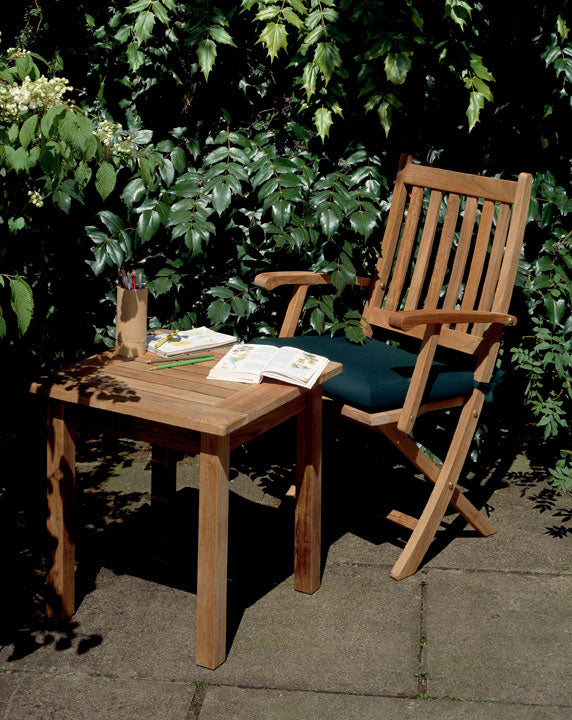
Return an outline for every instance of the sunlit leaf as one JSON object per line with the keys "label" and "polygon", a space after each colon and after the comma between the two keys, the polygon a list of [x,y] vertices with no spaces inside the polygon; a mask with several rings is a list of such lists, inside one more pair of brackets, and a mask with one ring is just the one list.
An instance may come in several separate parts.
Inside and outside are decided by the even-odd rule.
{"label": "sunlit leaf", "polygon": [[11,306],[17,317],[18,326],[20,335],[24,334],[28,328],[32,317],[34,307],[32,290],[26,281],[20,276],[10,278],[11,300]]}
{"label": "sunlit leaf", "polygon": [[314,54],[314,64],[317,65],[324,76],[326,84],[330,81],[334,68],[341,65],[341,60],[338,48],[333,42],[322,42],[317,45]]}
{"label": "sunlit leaf", "polygon": [[263,43],[266,47],[272,63],[276,56],[281,48],[287,49],[287,31],[286,26],[282,23],[271,22],[267,24],[260,34],[258,42]]}
{"label": "sunlit leaf", "polygon": [[151,37],[155,21],[155,15],[149,11],[144,11],[139,14],[135,23],[134,32],[138,44],[142,44]]}
{"label": "sunlit leaf", "polygon": [[325,137],[329,135],[329,130],[332,123],[332,114],[330,110],[321,106],[316,112],[314,117],[315,121],[315,125],[317,129],[320,138],[324,143]]}
{"label": "sunlit leaf", "polygon": [[200,42],[197,48],[197,53],[200,67],[206,80],[208,81],[208,77],[214,65],[217,53],[216,44],[210,39],[206,38]]}

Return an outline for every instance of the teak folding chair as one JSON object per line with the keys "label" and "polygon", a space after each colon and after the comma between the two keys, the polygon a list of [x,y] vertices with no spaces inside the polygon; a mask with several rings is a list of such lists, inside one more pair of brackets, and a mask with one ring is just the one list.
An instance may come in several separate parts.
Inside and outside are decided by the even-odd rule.
{"label": "teak folding chair", "polygon": [[[340,401],[342,416],[384,434],[434,486],[419,520],[394,509],[385,517],[413,531],[390,574],[396,581],[415,573],[437,531],[449,504],[484,537],[497,532],[456,486],[474,434],[495,367],[503,326],[515,324],[516,318],[507,314],[516,276],[530,198],[531,175],[522,172],[516,181],[467,174],[414,164],[410,156],[402,154],[378,262],[372,279],[358,278],[356,283],[370,288],[362,315],[366,339],[362,346],[339,337],[319,336],[293,337],[309,286],[330,284],[329,274],[300,271],[260,273],[254,283],[268,290],[290,283],[294,287],[278,339],[270,343],[294,345],[344,363],[343,373],[324,384],[324,394]],[[409,436],[420,414],[460,406],[460,416],[442,465],[435,464]],[[381,330],[421,340],[417,355],[373,337]],[[436,352],[473,357],[470,370],[436,359]]]}

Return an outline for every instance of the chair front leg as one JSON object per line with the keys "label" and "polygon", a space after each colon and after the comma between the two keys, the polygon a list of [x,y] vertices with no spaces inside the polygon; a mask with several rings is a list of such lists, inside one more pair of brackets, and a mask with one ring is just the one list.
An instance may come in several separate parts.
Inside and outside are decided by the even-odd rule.
{"label": "chair front leg", "polygon": [[422,514],[405,547],[390,573],[392,578],[400,580],[416,572],[432,541],[441,522],[448,505],[450,504],[456,489],[456,485],[473,437],[484,400],[482,392],[474,390],[469,400],[463,408],[447,455],[431,494]]}

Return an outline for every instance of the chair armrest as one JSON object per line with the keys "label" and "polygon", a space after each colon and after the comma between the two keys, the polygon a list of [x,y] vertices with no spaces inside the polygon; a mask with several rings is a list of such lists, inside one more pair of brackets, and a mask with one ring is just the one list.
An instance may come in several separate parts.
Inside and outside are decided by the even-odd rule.
{"label": "chair armrest", "polygon": [[433,310],[422,310],[398,311],[390,313],[388,320],[391,327],[403,330],[409,330],[419,325],[439,325],[455,323],[497,323],[509,325],[516,325],[517,317],[504,313],[500,313],[480,311],[446,310],[439,309]]}
{"label": "chair armrest", "polygon": [[[330,284],[331,282],[331,273],[321,273],[309,271],[275,271],[262,273],[256,276],[254,280],[255,285],[267,290],[271,290],[282,285],[306,285],[304,286]],[[354,284],[363,287],[368,287],[371,282],[370,278],[360,276],[356,276]]]}
{"label": "chair armrest", "polygon": [[267,290],[271,290],[282,285],[311,285],[330,284],[330,274],[307,271],[275,271],[262,273],[257,275],[254,280],[255,285]]}

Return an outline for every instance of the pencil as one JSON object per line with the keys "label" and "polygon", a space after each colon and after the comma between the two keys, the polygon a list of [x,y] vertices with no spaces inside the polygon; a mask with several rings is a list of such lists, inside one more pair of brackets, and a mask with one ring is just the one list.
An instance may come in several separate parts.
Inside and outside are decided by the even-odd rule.
{"label": "pencil", "polygon": [[167,368],[187,365],[204,362],[211,360],[214,360],[214,355],[209,356],[176,362],[173,362],[160,365],[154,365],[148,369],[152,370],[157,370]]}
{"label": "pencil", "polygon": [[183,354],[169,357],[163,357],[158,359],[150,360],[146,360],[147,363],[150,364],[170,362],[176,362],[189,359],[203,359],[210,356],[190,354]]}
{"label": "pencil", "polygon": [[178,332],[178,330],[172,330],[168,335],[157,342],[154,347],[157,348],[159,347],[175,336]]}

